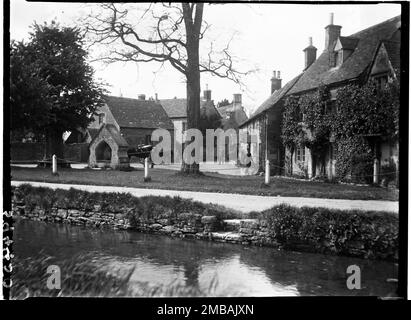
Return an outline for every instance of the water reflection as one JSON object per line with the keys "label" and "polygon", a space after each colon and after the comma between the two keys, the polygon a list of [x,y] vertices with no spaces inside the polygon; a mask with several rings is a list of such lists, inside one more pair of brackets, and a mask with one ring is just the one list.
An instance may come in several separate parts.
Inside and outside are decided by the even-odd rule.
{"label": "water reflection", "polygon": [[[372,295],[383,296],[392,295],[396,289],[395,284],[386,282],[387,278],[396,278],[397,266],[393,263],[352,258],[274,250],[269,248],[251,247],[202,241],[175,239],[164,236],[144,234],[133,232],[92,229],[76,226],[61,224],[61,225],[23,220],[16,223],[14,251],[19,259],[38,256],[41,252],[56,257],[57,261],[69,260],[80,253],[92,254],[95,266],[114,274],[135,268],[130,280],[130,287],[136,287],[145,282],[148,286],[180,284],[200,288],[211,295],[238,296],[342,295]],[[346,288],[346,268],[353,263],[361,267],[362,289],[351,291]]]}

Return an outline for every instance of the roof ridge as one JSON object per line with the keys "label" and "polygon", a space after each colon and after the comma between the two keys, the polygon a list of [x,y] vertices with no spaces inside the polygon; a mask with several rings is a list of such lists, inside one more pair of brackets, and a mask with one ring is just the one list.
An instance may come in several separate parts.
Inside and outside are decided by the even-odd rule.
{"label": "roof ridge", "polygon": [[381,22],[368,27],[362,30],[358,31],[354,33],[347,37],[353,37],[358,34],[362,33],[366,31],[369,31],[369,29],[373,29],[384,24],[394,21],[399,18],[401,21],[401,15],[400,15],[393,17],[389,19],[385,20]]}

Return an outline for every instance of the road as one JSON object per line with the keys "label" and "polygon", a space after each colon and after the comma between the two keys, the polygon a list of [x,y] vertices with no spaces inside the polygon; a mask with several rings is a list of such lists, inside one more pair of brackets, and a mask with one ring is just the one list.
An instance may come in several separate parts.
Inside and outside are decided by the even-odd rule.
{"label": "road", "polygon": [[39,187],[40,186],[44,187],[66,189],[74,188],[91,192],[110,192],[129,193],[135,196],[139,197],[151,195],[158,196],[178,196],[182,198],[192,199],[204,203],[211,203],[220,205],[240,212],[261,211],[268,209],[273,206],[284,203],[292,206],[299,207],[305,206],[310,207],[321,207],[346,210],[355,209],[365,211],[369,210],[378,211],[385,211],[398,213],[399,207],[398,201],[366,200],[356,200],[334,199],[315,198],[270,196],[262,196],[238,194],[226,193],[219,193],[184,191],[156,189],[107,186],[82,185],[74,184],[62,184],[38,182],[20,181],[12,181],[11,184],[15,186],[26,183]]}

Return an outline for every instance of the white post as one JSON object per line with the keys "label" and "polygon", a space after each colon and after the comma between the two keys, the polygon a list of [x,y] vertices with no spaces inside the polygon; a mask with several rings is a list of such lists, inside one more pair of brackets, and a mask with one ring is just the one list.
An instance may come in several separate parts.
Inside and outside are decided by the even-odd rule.
{"label": "white post", "polygon": [[148,160],[149,160],[147,156],[144,161],[144,182],[147,182],[151,180],[151,178],[149,176],[148,169],[149,165]]}
{"label": "white post", "polygon": [[374,158],[373,175],[373,182],[374,184],[378,184],[379,180],[378,174],[379,176],[378,167],[378,159],[376,158]]}
{"label": "white post", "polygon": [[269,161],[267,158],[265,165],[265,184],[268,185],[269,185],[270,181],[270,166]]}
{"label": "white post", "polygon": [[56,155],[53,155],[52,158],[52,173],[53,175],[57,175],[57,159]]}

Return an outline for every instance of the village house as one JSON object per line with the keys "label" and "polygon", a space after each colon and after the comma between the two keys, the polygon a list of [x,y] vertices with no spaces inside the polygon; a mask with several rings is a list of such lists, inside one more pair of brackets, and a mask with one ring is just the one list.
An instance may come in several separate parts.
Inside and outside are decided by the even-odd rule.
{"label": "village house", "polygon": [[284,165],[284,148],[281,141],[281,126],[282,114],[284,103],[284,98],[289,91],[299,79],[301,75],[299,75],[290,81],[282,88],[281,71],[274,71],[271,80],[271,94],[269,98],[260,105],[250,118],[240,124],[239,131],[243,134],[247,133],[250,136],[253,130],[256,134],[257,142],[252,144],[250,138],[246,143],[241,143],[240,148],[245,154],[248,148],[251,153],[253,172],[256,172],[265,170],[265,160],[270,160],[270,173],[279,175],[283,173],[281,169]]}
{"label": "village house", "polygon": [[[187,99],[183,98],[163,99],[158,100],[156,96],[156,98],[158,103],[163,107],[174,126],[175,142],[181,145],[185,142],[185,133],[187,129]],[[207,117],[208,119],[215,118],[220,118],[220,115],[215,106],[214,102],[211,98],[211,90],[207,89],[203,93],[203,97],[201,97],[200,106],[200,113],[202,117]]]}
{"label": "village house", "polygon": [[[312,39],[309,40],[309,45],[304,50],[305,67],[302,73],[288,83],[282,89],[278,73],[272,78],[272,94],[252,115],[249,119],[240,125],[240,129],[249,133],[251,128],[257,130],[259,138],[257,144],[251,146],[251,153],[254,159],[258,153],[260,161],[258,165],[260,170],[264,170],[263,164],[266,159],[270,160],[272,173],[281,174],[285,173],[288,166],[292,167],[292,174],[302,174],[308,173],[309,178],[316,176],[320,172],[319,163],[314,162],[309,148],[296,145],[292,153],[281,144],[281,123],[284,101],[288,96],[300,96],[318,90],[320,86],[326,86],[330,91],[330,105],[332,106],[337,96],[337,90],[348,84],[363,84],[369,81],[376,81],[382,85],[391,79],[399,77],[400,63],[400,50],[401,18],[398,16],[348,36],[341,36],[341,26],[334,25],[333,14],[330,14],[330,22],[325,28],[325,46],[323,51],[317,59],[317,49],[312,43]],[[383,138],[378,144],[379,152],[375,153],[380,158],[375,161],[376,166],[393,160],[398,168],[398,141],[391,141]],[[335,174],[336,155],[335,150],[335,141],[330,137],[326,159],[326,166],[325,171],[328,178],[333,178]],[[241,148],[247,148],[247,144],[243,144]],[[380,171],[375,166],[374,172]],[[287,159],[290,163],[285,163]]]}
{"label": "village house", "polygon": [[238,93],[233,94],[233,99],[231,103],[227,105],[218,106],[217,109],[221,117],[221,126],[224,131],[227,132],[227,130],[232,129],[236,131],[237,140],[230,141],[228,137],[226,138],[225,145],[225,161],[229,161],[229,152],[230,148],[237,151],[237,158],[238,160],[239,152],[238,148],[239,142],[239,128],[240,124],[245,122],[248,118],[246,113],[242,104],[242,95]]}
{"label": "village house", "polygon": [[152,144],[151,135],[154,130],[160,128],[169,130],[173,136],[174,127],[163,108],[158,102],[151,100],[146,100],[145,95],[139,95],[138,99],[134,99],[121,97],[107,96],[105,105],[99,109],[86,130],[79,130],[73,133],[67,138],[66,143],[81,142],[89,144],[89,155],[88,162],[90,167],[103,166],[109,166],[115,169],[121,169],[129,166],[129,159],[127,154],[127,150],[142,144]]}

